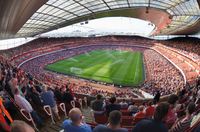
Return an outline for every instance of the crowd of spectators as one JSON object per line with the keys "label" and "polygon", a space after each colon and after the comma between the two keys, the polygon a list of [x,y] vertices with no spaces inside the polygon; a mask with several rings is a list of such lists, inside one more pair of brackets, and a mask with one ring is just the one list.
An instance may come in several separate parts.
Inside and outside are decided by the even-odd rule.
{"label": "crowd of spectators", "polygon": [[[57,52],[39,57],[32,60],[22,65],[22,68],[32,75],[40,80],[45,81],[54,79],[57,80],[57,74],[50,72],[45,71],[44,69],[45,65],[49,64],[61,59],[68,58],[75,55],[91,51],[97,49],[120,49],[120,48],[128,50],[139,50],[144,53],[145,65],[147,70],[146,73],[148,73],[147,76],[146,82],[145,82],[143,90],[151,94],[153,94],[158,90],[156,89],[161,89],[161,95],[166,95],[177,90],[179,90],[184,87],[182,86],[184,85],[182,76],[181,75],[177,69],[172,65],[164,58],[159,55],[159,54],[152,50],[145,50],[141,48],[137,48],[128,46],[127,48],[119,46],[111,45],[107,46],[103,45],[95,45],[91,46],[85,46],[72,49],[68,50],[68,49]],[[74,89],[76,93],[80,93],[84,94],[95,95],[99,92],[98,90],[94,89],[89,85],[85,85],[87,86],[78,86]],[[137,98],[137,96],[132,92],[123,90],[125,91],[123,92],[116,92],[115,94],[122,98],[134,97]],[[101,91],[102,95],[110,97],[113,94],[103,90]]]}
{"label": "crowd of spectators", "polygon": [[199,44],[200,42],[198,38],[177,38],[167,41],[161,41],[161,43],[176,50],[194,60],[199,64],[200,64],[199,61],[200,63],[200,46]]}
{"label": "crowd of spectators", "polygon": [[[147,78],[149,78],[148,82],[144,85],[147,85],[142,89],[154,95],[157,91],[158,90],[159,90],[161,95],[166,95],[177,91],[182,89],[184,86],[184,81],[182,76],[180,72],[167,60],[156,52],[152,50],[145,50],[143,54],[144,56],[147,73]],[[153,89],[153,91],[151,87],[155,88]]]}
{"label": "crowd of spectators", "polygon": [[[156,102],[151,102],[140,104],[139,106],[130,100],[128,101],[122,100],[119,102],[113,95],[118,96],[126,94],[124,93],[111,93],[98,92],[103,95],[103,98],[99,97],[92,103],[92,107],[98,112],[99,110],[104,112],[109,117],[107,126],[100,125],[93,129],[96,132],[104,130],[107,131],[128,131],[125,129],[120,127],[121,119],[120,109],[127,109],[135,119],[140,119],[135,125],[132,132],[152,130],[156,132],[174,131],[186,131],[191,125],[196,114],[198,114],[200,106],[200,97],[199,99],[200,90],[196,87],[192,89],[183,87],[179,88],[179,85],[182,85],[179,73],[171,67],[173,66],[161,57],[158,57],[157,53],[148,50],[143,54],[147,53],[148,56],[152,55],[152,57],[156,59],[149,63],[155,67],[155,71],[161,75],[156,75],[151,72],[156,79],[160,79],[157,86],[156,91],[160,90],[162,96],[170,89],[170,93],[166,94],[174,93],[174,89],[178,89],[177,94],[170,95],[167,102],[160,103],[159,98]],[[55,74],[49,74],[49,78],[46,77],[46,72],[41,70],[46,62],[50,63],[54,61],[56,55],[60,57],[56,59],[62,59],[69,55],[69,56],[79,54],[85,52],[88,47],[75,49],[76,53],[70,50],[60,51],[63,53],[55,53],[52,55],[47,55],[48,59],[43,56],[39,58],[33,59],[34,61],[29,64],[27,70],[31,69],[28,74],[21,69],[10,64],[7,60],[0,56],[0,89],[1,93],[0,112],[0,129],[7,131],[11,131],[15,125],[12,118],[18,109],[23,109],[28,113],[30,113],[36,124],[39,127],[43,126],[44,120],[38,110],[40,106],[49,105],[57,118],[60,119],[60,115],[58,113],[57,102],[64,102],[68,104],[73,100],[75,100],[74,93],[81,90],[83,88],[77,89],[76,84],[64,83],[66,85],[51,84],[48,79],[57,79]],[[80,110],[75,108],[70,111],[69,115],[70,119],[63,122],[63,129],[66,131],[88,132],[92,130],[83,120],[82,114]],[[173,81],[171,85],[169,82],[163,82],[163,85],[160,83],[168,78],[161,79],[162,71],[166,75],[173,75],[173,77],[169,79]],[[4,108],[5,102],[13,104],[16,108],[14,111],[10,111],[10,105]],[[155,91],[155,85],[154,88],[144,88],[149,92]],[[94,104],[96,103],[101,104],[100,108],[95,108]],[[32,69],[31,66],[38,66],[40,69]],[[160,69],[156,67],[158,65],[167,69]],[[108,94],[110,98],[109,101],[105,98]],[[90,50],[93,50],[97,47],[93,46]],[[40,83],[36,78],[41,80]],[[20,125],[20,127],[25,126],[27,125]],[[168,85],[168,87],[162,86],[164,85]],[[93,91],[95,96],[96,91]],[[6,99],[7,96],[9,100]]]}

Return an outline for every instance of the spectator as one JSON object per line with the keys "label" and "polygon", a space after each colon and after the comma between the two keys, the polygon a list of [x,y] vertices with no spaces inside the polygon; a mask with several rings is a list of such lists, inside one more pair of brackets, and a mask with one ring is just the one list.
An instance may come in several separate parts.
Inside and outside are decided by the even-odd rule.
{"label": "spectator", "polygon": [[64,132],[92,132],[91,128],[90,126],[86,124],[82,121],[83,117],[81,112],[80,109],[76,108],[72,108],[69,113],[69,118],[71,119],[68,119],[63,122],[62,127],[64,128]]}
{"label": "spectator", "polygon": [[42,99],[44,105],[49,105],[50,106],[53,113],[57,118],[59,121],[60,119],[60,117],[58,113],[58,108],[54,97],[54,93],[49,89],[50,90],[47,90],[47,86],[44,86],[44,90],[41,95],[41,99]]}
{"label": "spectator", "polygon": [[70,92],[70,91],[67,87],[66,90],[64,94],[63,95],[63,101],[68,104],[70,104],[71,101],[75,99],[74,98]]}
{"label": "spectator", "polygon": [[192,101],[191,103],[189,103],[187,107],[186,114],[185,118],[182,119],[175,124],[173,126],[170,130],[169,132],[183,132],[187,130],[190,126],[193,116],[192,115],[195,110],[195,105]]}
{"label": "spectator", "polygon": [[4,132],[10,132],[10,127],[6,121],[6,119],[4,117],[3,113],[1,113],[2,112],[0,109],[0,131],[1,130]]}
{"label": "spectator", "polygon": [[11,131],[9,132],[35,132],[35,130],[29,125],[25,122],[20,120],[15,120],[11,125]]}
{"label": "spectator", "polygon": [[108,117],[110,115],[108,114],[114,110],[119,110],[120,112],[121,106],[120,105],[116,103],[116,97],[112,96],[114,97],[111,97],[109,101],[110,101],[110,104],[106,105],[106,113]]}
{"label": "spectator", "polygon": [[168,99],[169,107],[169,111],[167,115],[166,121],[165,121],[167,126],[169,127],[167,128],[171,128],[171,127],[175,122],[177,118],[176,112],[175,108],[178,100],[178,96],[174,94],[170,95]]}
{"label": "spectator", "polygon": [[61,91],[61,88],[56,87],[54,92],[55,96],[57,102],[63,102],[63,95]]}
{"label": "spectator", "polygon": [[40,94],[36,89],[35,87],[31,87],[30,90],[30,97],[33,103],[38,106],[42,106],[42,103],[40,98]]}
{"label": "spectator", "polygon": [[160,98],[160,93],[161,92],[157,91],[154,97],[154,102],[157,103],[159,102]]}
{"label": "spectator", "polygon": [[103,111],[103,106],[104,104],[102,99],[102,95],[98,94],[96,97],[96,98],[91,104],[91,108],[95,111]]}
{"label": "spectator", "polygon": [[43,123],[41,119],[38,115],[33,109],[31,105],[24,97],[19,94],[19,90],[17,89],[15,89],[15,93],[14,98],[17,105],[22,109],[23,109],[28,113],[30,113],[33,119],[37,124],[37,125],[41,126]]}
{"label": "spectator", "polygon": [[169,104],[167,103],[160,103],[156,108],[153,119],[144,119],[137,123],[135,127],[133,128],[132,132],[149,132],[147,131],[156,132],[168,132],[168,130],[164,123],[163,122],[165,119],[167,115],[169,107]]}
{"label": "spectator", "polygon": [[123,100],[119,103],[121,105],[121,109],[122,108],[126,109],[128,106],[128,104],[125,99],[121,99]]}
{"label": "spectator", "polygon": [[3,104],[3,100],[0,95],[0,115],[4,114],[5,116],[9,121],[10,124],[11,122],[12,124],[13,120],[9,113],[6,109]]}
{"label": "spectator", "polygon": [[145,110],[145,114],[147,118],[152,118],[155,110],[155,108],[156,107],[152,106],[152,102],[149,102],[147,108]]}
{"label": "spectator", "polygon": [[135,120],[137,120],[137,121],[145,118],[144,107],[142,104],[140,107],[139,105],[139,112],[137,112],[134,116]]}
{"label": "spectator", "polygon": [[121,117],[121,112],[120,112],[116,110],[112,111],[109,115],[108,122],[109,122],[107,126],[103,125],[99,125],[94,128],[93,132],[128,132],[128,130],[124,128],[122,128],[120,127]]}
{"label": "spectator", "polygon": [[136,103],[134,101],[128,108],[128,110],[133,117],[134,115],[134,114],[138,112],[138,106],[134,104]]}

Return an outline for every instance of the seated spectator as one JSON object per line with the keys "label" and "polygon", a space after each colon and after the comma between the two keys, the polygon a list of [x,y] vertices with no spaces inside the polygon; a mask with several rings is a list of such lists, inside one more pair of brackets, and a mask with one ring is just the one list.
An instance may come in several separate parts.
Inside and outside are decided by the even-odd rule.
{"label": "seated spectator", "polygon": [[20,120],[15,120],[11,125],[11,131],[9,132],[35,132],[35,130],[29,125],[25,122]]}
{"label": "seated spectator", "polygon": [[119,104],[120,104],[122,109],[125,108],[129,107],[128,106],[128,104],[124,98]]}
{"label": "seated spectator", "polygon": [[121,112],[120,112],[116,110],[112,111],[109,115],[108,122],[109,122],[107,126],[103,125],[99,125],[94,128],[93,132],[128,132],[128,130],[124,128],[122,128],[120,127],[121,117]]}
{"label": "seated spectator", "polygon": [[91,107],[94,111],[103,111],[103,106],[104,104],[102,99],[102,95],[98,94],[96,97],[96,98],[93,102],[92,100]]}
{"label": "seated spectator", "polygon": [[41,95],[41,99],[42,99],[44,105],[49,105],[50,106],[53,113],[58,119],[59,121],[60,119],[60,117],[58,113],[58,108],[54,97],[54,93],[49,89],[50,90],[47,90],[47,86],[44,86],[44,90]]}
{"label": "seated spectator", "polygon": [[172,127],[169,132],[183,132],[187,130],[190,126],[193,116],[192,115],[195,110],[195,105],[192,101],[191,103],[189,103],[187,107],[186,114],[185,118],[182,119],[172,126]]}
{"label": "seated spectator", "polygon": [[68,104],[70,104],[71,101],[75,99],[74,98],[69,89],[70,88],[66,88],[66,90],[64,94],[63,95],[63,101]]}
{"label": "seated spectator", "polygon": [[174,94],[173,94],[171,95],[170,95],[168,99],[169,107],[169,111],[167,115],[167,117],[165,121],[165,122],[168,127],[168,128],[172,128],[171,127],[175,122],[177,119],[177,115],[175,111],[175,108],[178,100],[178,96]]}
{"label": "seated spectator", "polygon": [[106,113],[108,117],[110,115],[108,114],[114,110],[119,110],[120,112],[121,106],[120,105],[116,103],[116,97],[112,96],[114,97],[111,97],[109,101],[110,101],[110,104],[106,105]]}
{"label": "seated spectator", "polygon": [[63,122],[62,126],[64,130],[64,132],[92,132],[91,127],[88,125],[84,123],[83,123],[82,119],[83,119],[82,113],[81,113],[80,109],[76,108],[72,108],[69,113],[69,118],[71,119],[68,119]]}
{"label": "seated spectator", "polygon": [[152,106],[152,102],[149,102],[147,108],[145,110],[145,114],[147,118],[152,118],[155,110],[155,108],[156,107]]}
{"label": "seated spectator", "polygon": [[134,101],[130,106],[129,104],[128,110],[132,116],[136,113],[138,112],[138,107],[139,106],[135,105]]}
{"label": "seated spectator", "polygon": [[153,119],[144,119],[137,123],[135,127],[133,128],[132,132],[149,132],[147,131],[156,132],[168,132],[168,130],[164,123],[163,122],[165,119],[167,115],[169,108],[169,104],[167,103],[161,103],[156,107]]}
{"label": "seated spectator", "polygon": [[141,105],[140,107],[139,105],[139,112],[138,112],[134,115],[135,119],[141,119],[145,118],[144,108],[145,107]]}
{"label": "seated spectator", "polygon": [[20,94],[18,89],[15,89],[15,92],[14,99],[16,103],[20,108],[25,110],[26,112],[30,113],[33,119],[37,124],[37,125],[41,126],[43,123],[41,119],[38,115],[33,109],[30,103],[22,96]]}

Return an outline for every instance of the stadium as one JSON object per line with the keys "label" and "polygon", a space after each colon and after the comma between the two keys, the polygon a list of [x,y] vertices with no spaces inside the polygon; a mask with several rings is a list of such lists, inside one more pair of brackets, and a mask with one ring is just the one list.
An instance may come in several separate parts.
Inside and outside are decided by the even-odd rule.
{"label": "stadium", "polygon": [[194,0],[75,0],[0,0],[0,92],[0,132],[121,132],[200,132],[200,27],[200,0]]}

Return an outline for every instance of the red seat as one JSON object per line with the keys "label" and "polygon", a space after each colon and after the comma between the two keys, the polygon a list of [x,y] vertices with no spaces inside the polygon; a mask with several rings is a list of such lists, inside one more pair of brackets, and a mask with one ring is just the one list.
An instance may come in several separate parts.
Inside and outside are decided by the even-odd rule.
{"label": "red seat", "polygon": [[130,112],[127,110],[120,110],[122,114],[122,116],[130,116]]}
{"label": "red seat", "polygon": [[104,112],[102,113],[94,113],[94,118],[96,123],[101,124],[106,124],[108,119],[107,118],[107,117]]}
{"label": "red seat", "polygon": [[124,126],[133,126],[133,121],[134,117],[130,116],[122,116],[122,120],[121,125]]}

